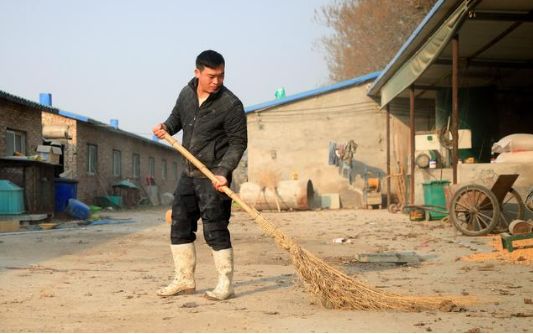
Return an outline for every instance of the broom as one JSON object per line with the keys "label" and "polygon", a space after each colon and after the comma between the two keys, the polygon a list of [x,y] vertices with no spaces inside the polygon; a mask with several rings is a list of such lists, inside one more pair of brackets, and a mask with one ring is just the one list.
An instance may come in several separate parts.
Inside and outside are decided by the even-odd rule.
{"label": "broom", "polygon": [[[220,188],[233,200],[239,204],[255,221],[264,232],[275,240],[278,247],[289,252],[293,263],[299,275],[310,290],[320,301],[324,307],[338,309],[369,310],[393,310],[416,311],[440,308],[447,305],[454,305],[450,298],[443,297],[403,296],[378,290],[345,274],[298,245],[293,239],[282,233],[278,228],[268,221],[254,208],[248,205],[235,193],[229,187],[225,186]],[[214,183],[220,182],[211,171],[167,133],[165,133],[164,139]]]}

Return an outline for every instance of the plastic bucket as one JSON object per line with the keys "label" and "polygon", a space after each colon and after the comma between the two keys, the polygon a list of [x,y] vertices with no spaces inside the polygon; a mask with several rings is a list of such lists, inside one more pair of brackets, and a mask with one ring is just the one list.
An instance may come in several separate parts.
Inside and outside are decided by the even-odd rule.
{"label": "plastic bucket", "polygon": [[62,178],[55,178],[55,212],[63,212],[68,204],[69,199],[77,199],[77,185],[78,181],[70,179]]}
{"label": "plastic bucket", "polygon": [[[423,184],[424,196],[424,204],[428,206],[437,206],[443,208],[438,211],[445,211],[446,205],[446,198],[444,188],[449,185],[450,181],[444,180],[435,180]],[[433,211],[430,209],[426,211],[428,211],[428,216],[430,220],[437,219],[441,219],[448,215],[445,213]]]}
{"label": "plastic bucket", "polygon": [[11,182],[8,180],[0,180],[0,214],[4,214],[8,215],[13,214],[20,214],[24,212],[24,189]]}

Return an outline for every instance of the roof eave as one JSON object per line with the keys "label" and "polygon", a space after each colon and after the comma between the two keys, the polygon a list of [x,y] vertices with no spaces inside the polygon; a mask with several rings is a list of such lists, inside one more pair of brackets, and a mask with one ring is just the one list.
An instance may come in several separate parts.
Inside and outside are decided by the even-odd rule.
{"label": "roof eave", "polygon": [[14,103],[38,110],[40,111],[45,110],[45,111],[57,114],[59,113],[59,109],[44,105],[38,103],[18,96],[9,93],[5,91],[0,90],[0,98],[2,98],[13,103]]}
{"label": "roof eave", "polygon": [[412,56],[415,51],[423,44],[426,39],[428,34],[431,34],[436,27],[445,20],[446,16],[440,17],[435,16],[442,8],[455,7],[454,5],[462,0],[438,0],[432,8],[398,51],[382,72],[380,76],[376,79],[368,91],[368,95],[376,97],[379,96],[382,87],[394,74],[408,58]]}

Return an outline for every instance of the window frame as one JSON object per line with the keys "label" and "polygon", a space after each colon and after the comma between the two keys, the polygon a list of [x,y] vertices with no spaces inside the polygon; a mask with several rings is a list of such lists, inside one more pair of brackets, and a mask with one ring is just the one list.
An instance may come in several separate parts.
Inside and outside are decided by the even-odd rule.
{"label": "window frame", "polygon": [[148,175],[153,178],[155,178],[155,158],[153,157],[149,157],[148,160]]}
{"label": "window frame", "polygon": [[112,152],[112,176],[115,177],[121,177],[122,175],[122,155],[120,150],[113,149]]}
{"label": "window frame", "polygon": [[167,161],[166,159],[162,159],[161,164],[162,164],[161,169],[161,174],[162,180],[167,180],[168,176],[168,172]]}
{"label": "window frame", "polygon": [[136,153],[133,153],[132,156],[132,177],[135,178],[140,178],[141,170],[141,163],[140,154]]}
{"label": "window frame", "polygon": [[[22,155],[27,155],[27,151],[26,150],[27,146],[26,140],[27,142],[27,136],[26,132],[9,128],[6,129],[5,151],[5,155],[8,156],[14,156],[16,151],[17,152],[24,154]],[[11,135],[12,137],[12,141],[13,147],[9,148],[8,143],[9,141],[8,136]],[[20,151],[18,150],[17,149],[17,136],[20,137]]]}
{"label": "window frame", "polygon": [[[86,171],[88,175],[96,175],[98,171],[98,146],[95,144],[87,143],[86,167]],[[94,156],[94,159],[91,159],[92,156]],[[91,152],[95,152],[92,155]]]}

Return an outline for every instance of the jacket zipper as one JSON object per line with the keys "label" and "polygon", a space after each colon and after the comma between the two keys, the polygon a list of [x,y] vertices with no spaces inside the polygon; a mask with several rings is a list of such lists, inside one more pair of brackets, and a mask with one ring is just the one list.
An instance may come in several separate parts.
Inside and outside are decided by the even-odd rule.
{"label": "jacket zipper", "polygon": [[[196,107],[194,116],[193,117],[193,126],[191,132],[191,144],[192,142],[194,137],[194,133],[196,128],[196,123],[199,116],[201,110],[201,106],[199,105],[198,98],[198,97],[195,91],[194,94],[196,98],[196,103],[197,107]],[[192,176],[195,167],[187,160],[187,164],[189,172],[189,176]],[[207,100],[203,102],[203,106]]]}

